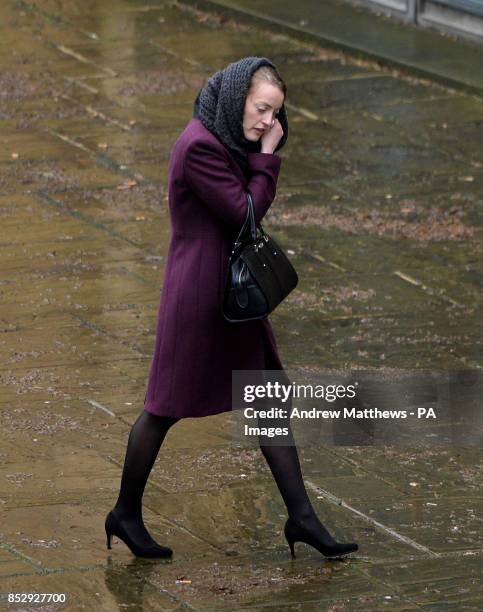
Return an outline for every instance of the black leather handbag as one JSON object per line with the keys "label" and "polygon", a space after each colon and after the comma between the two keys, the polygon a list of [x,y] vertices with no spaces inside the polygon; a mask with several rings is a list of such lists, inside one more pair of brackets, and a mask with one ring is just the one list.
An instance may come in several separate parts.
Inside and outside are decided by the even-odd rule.
{"label": "black leather handbag", "polygon": [[223,314],[225,319],[233,324],[265,318],[298,284],[298,276],[293,266],[279,245],[258,224],[258,234],[251,195],[248,191],[247,196],[248,208],[246,218],[235,242],[228,262],[223,299]]}

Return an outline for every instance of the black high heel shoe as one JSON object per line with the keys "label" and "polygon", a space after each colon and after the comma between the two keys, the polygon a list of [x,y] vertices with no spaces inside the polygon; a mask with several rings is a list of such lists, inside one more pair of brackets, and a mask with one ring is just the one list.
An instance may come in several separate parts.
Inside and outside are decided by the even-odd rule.
{"label": "black high heel shoe", "polygon": [[331,558],[339,558],[359,549],[357,543],[339,543],[332,539],[327,531],[327,539],[333,540],[327,543],[323,541],[313,533],[306,528],[302,527],[289,517],[286,522],[284,529],[284,533],[290,548],[292,558],[295,558],[294,544],[298,541],[306,543],[315,548],[325,556]]}
{"label": "black high heel shoe", "polygon": [[145,558],[170,558],[174,552],[168,547],[161,546],[155,543],[149,546],[140,546],[135,543],[129,535],[119,519],[110,511],[107,516],[105,522],[105,528],[107,539],[107,548],[111,549],[112,536],[114,535],[122,540],[129,548],[135,556]]}

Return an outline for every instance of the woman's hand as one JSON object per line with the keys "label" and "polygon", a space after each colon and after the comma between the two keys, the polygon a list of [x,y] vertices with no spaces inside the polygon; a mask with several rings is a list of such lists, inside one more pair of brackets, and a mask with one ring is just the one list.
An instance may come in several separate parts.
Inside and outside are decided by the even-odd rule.
{"label": "woman's hand", "polygon": [[279,118],[275,118],[274,125],[263,134],[261,138],[261,153],[268,153],[272,154],[283,136],[283,129],[278,119]]}

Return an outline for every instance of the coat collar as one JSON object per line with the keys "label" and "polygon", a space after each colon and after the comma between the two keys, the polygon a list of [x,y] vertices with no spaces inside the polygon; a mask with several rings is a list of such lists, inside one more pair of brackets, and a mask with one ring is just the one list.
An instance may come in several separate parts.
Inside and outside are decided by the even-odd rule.
{"label": "coat collar", "polygon": [[240,167],[238,163],[228,148],[209,130],[205,127],[199,118],[193,118],[189,121],[198,129],[199,133],[201,133],[212,142],[216,144],[218,148],[224,151],[228,156],[230,158],[231,164],[235,173],[241,181],[244,186],[246,187],[248,183],[248,178]]}

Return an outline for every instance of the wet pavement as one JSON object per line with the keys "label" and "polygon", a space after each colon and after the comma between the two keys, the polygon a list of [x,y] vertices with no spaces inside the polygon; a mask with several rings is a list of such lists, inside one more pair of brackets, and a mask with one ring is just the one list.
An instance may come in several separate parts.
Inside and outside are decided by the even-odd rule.
{"label": "wet pavement", "polygon": [[[171,145],[190,118],[195,95],[209,74],[247,54],[271,57],[288,83],[289,142],[284,150],[277,197],[264,223],[290,252],[301,279],[298,287],[271,317],[283,362],[290,368],[346,368],[398,372],[413,368],[441,371],[480,371],[481,308],[482,100],[280,35],[170,2],[7,1],[0,7],[0,327],[1,331],[0,592],[67,593],[65,609],[144,610],[278,608],[298,610],[481,609],[481,451],[478,445],[369,446],[301,448],[303,470],[316,510],[338,538],[359,541],[360,551],[346,562],[325,561],[315,550],[299,544],[294,562],[281,533],[286,511],[259,450],[232,448],[229,414],[177,423],[164,443],[146,490],[144,518],[154,537],[176,550],[171,563],[139,560],[116,538],[110,552],[105,548],[104,517],[116,499],[129,428],[141,410],[153,344],[159,295],[170,233],[167,209],[167,167]],[[60,610],[59,604],[34,609]],[[481,441],[481,423],[474,434]]]}
{"label": "wet pavement", "polygon": [[[247,23],[262,24],[275,31],[329,48],[348,51],[352,56],[378,61],[384,65],[394,67],[443,84],[477,94],[481,97],[483,93],[483,47],[477,38],[469,40],[458,32],[440,32],[437,27],[424,27],[421,23],[416,24],[384,14],[384,8],[380,11],[374,10],[350,0],[305,0],[301,2],[284,0],[186,0],[186,3],[208,11],[220,12]],[[403,15],[409,6],[407,2],[384,2],[386,7],[392,4],[392,9],[399,9]]]}

